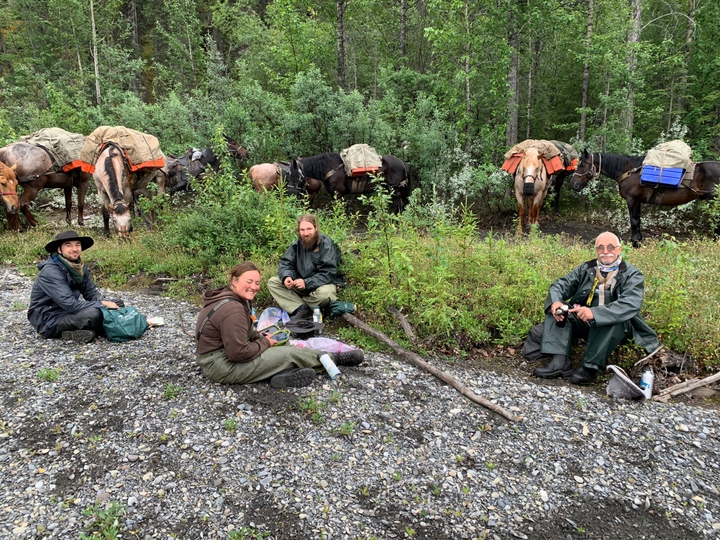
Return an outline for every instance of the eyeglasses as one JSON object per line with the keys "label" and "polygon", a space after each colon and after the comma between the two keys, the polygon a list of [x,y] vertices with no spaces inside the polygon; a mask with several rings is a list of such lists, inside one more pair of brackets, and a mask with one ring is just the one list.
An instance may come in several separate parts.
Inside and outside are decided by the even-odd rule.
{"label": "eyeglasses", "polygon": [[620,246],[615,246],[611,244],[607,246],[599,245],[600,246],[595,246],[595,250],[597,253],[601,253],[605,251],[612,252],[613,252]]}

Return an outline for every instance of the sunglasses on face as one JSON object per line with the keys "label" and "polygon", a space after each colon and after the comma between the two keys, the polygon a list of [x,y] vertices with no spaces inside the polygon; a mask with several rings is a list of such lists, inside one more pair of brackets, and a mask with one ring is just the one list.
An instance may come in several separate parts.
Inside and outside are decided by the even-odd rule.
{"label": "sunglasses on face", "polygon": [[613,252],[620,246],[615,246],[611,244],[607,246],[601,245],[595,246],[595,251],[598,253],[602,253],[605,251],[609,252]]}

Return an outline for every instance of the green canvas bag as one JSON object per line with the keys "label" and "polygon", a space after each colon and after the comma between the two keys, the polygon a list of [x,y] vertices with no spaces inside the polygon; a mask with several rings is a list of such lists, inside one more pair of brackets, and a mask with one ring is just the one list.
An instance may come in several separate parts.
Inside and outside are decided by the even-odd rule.
{"label": "green canvas bag", "polygon": [[108,339],[114,342],[123,342],[141,337],[149,327],[147,320],[135,307],[126,307],[111,310],[104,307],[101,310],[103,314],[103,328]]}

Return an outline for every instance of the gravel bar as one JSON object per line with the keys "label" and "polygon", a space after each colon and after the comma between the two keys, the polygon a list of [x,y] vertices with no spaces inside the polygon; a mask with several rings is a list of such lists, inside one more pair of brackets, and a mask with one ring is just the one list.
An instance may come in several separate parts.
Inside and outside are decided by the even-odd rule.
{"label": "gravel bar", "polygon": [[[25,318],[32,281],[13,267],[1,267],[0,303],[5,337],[0,353],[0,538],[78,538],[102,533],[114,522],[121,538],[183,539],[298,538],[353,539],[417,538],[436,539],[632,538],[665,539],[720,537],[719,451],[720,422],[717,411],[683,404],[634,403],[611,400],[598,391],[483,370],[461,361],[440,365],[479,395],[525,418],[513,424],[471,402],[445,384],[390,354],[368,353],[365,365],[346,369],[338,382],[319,377],[311,387],[277,391],[266,383],[225,386],[206,381],[194,360],[194,340],[181,331],[180,316],[191,329],[199,307],[186,302],[129,292],[104,291],[109,298],[120,297],[149,316],[163,316],[167,326],[151,329],[139,340],[118,345],[101,338],[86,346],[39,338]],[[116,518],[104,526],[97,520],[102,511]]]}

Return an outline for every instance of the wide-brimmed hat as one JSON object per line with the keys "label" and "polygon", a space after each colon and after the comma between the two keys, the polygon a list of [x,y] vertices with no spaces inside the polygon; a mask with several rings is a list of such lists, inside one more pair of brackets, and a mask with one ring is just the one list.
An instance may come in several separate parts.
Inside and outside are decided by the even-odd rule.
{"label": "wide-brimmed hat", "polygon": [[607,395],[612,397],[637,401],[644,401],[646,398],[642,390],[628,377],[626,373],[621,367],[614,365],[608,365],[605,370],[614,374],[608,384],[606,389]]}
{"label": "wide-brimmed hat", "polygon": [[54,240],[45,245],[45,250],[49,253],[53,253],[57,252],[57,248],[62,245],[62,243],[70,241],[79,240],[81,243],[82,250],[86,250],[93,246],[94,241],[91,237],[81,236],[75,231],[70,230],[59,233]]}
{"label": "wide-brimmed hat", "polygon": [[323,323],[304,320],[299,320],[295,321],[291,321],[285,324],[285,328],[290,331],[293,336],[298,339],[307,339],[321,333],[324,327]]}

